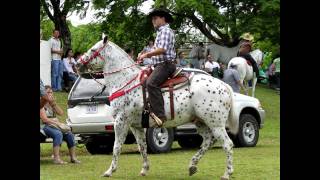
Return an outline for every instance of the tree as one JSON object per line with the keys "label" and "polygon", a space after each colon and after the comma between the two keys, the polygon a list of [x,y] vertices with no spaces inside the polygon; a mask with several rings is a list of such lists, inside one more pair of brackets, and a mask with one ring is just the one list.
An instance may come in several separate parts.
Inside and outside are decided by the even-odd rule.
{"label": "tree", "polygon": [[[108,34],[109,39],[124,49],[129,48],[134,49],[135,57],[140,52],[147,43],[150,38],[154,40],[155,34],[151,22],[147,19],[143,13],[139,11],[139,5],[144,1],[142,0],[116,1],[94,0],[93,2],[95,9],[102,9],[101,13],[96,14],[98,17],[102,17],[104,19],[101,23],[101,29],[107,36]],[[107,14],[103,13],[108,10]]]}
{"label": "tree", "polygon": [[[69,12],[73,12],[76,11],[81,16],[85,16],[88,5],[85,1],[81,0],[65,0],[61,2],[59,1],[61,0],[40,0],[41,7],[40,8],[40,12],[44,11],[46,16],[54,23],[54,28],[60,31],[60,32],[62,39],[64,51],[65,51],[69,48],[71,48],[71,35],[66,18]],[[43,17],[44,12],[40,13],[40,18]]]}
{"label": "tree", "polygon": [[[237,45],[239,43],[241,34],[245,32],[249,32],[252,34],[260,33],[259,40],[269,39],[274,43],[279,44],[280,28],[279,29],[280,15],[280,0],[200,0],[156,0],[154,6],[157,7],[164,6],[171,11],[171,13],[175,15],[175,20],[172,25],[173,29],[177,29],[179,34],[183,30],[182,27],[190,23],[199,30],[209,39],[215,43],[220,45],[233,46]],[[93,0],[96,9],[108,9],[110,14],[115,14],[114,19],[107,17],[108,23],[121,23],[123,18],[127,17],[125,12],[127,12],[140,6],[143,2],[142,0],[116,1],[110,0]],[[137,21],[134,26],[139,24],[142,22]]]}

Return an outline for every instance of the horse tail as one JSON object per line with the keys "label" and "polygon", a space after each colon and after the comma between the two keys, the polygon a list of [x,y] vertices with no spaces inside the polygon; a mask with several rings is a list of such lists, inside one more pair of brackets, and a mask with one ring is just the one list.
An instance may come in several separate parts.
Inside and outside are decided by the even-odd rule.
{"label": "horse tail", "polygon": [[230,108],[228,120],[227,123],[228,121],[228,127],[231,134],[236,135],[238,133],[239,127],[239,123],[238,118],[235,111],[234,102],[234,93],[230,85],[226,84],[226,85],[229,90],[231,98],[230,105],[231,107]]}

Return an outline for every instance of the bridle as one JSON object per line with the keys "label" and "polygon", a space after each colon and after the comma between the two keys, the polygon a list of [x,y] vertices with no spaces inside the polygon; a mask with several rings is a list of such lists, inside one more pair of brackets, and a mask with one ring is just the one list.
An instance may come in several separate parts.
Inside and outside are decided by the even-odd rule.
{"label": "bridle", "polygon": [[[102,91],[92,96],[91,99],[95,96],[102,94],[106,87],[106,85],[99,82],[94,76],[95,75],[103,75],[104,77],[115,73],[120,72],[126,69],[131,68],[134,66],[138,65],[140,62],[136,62],[126,67],[121,68],[110,72],[98,73],[100,72],[92,72],[89,70],[93,68],[92,67],[89,63],[90,62],[94,59],[98,57],[102,60],[104,61],[104,59],[101,55],[100,52],[105,49],[107,43],[105,43],[105,44],[93,53],[86,61],[81,57],[79,60],[82,64],[87,66],[90,65],[90,67],[88,67],[89,72],[88,72],[92,79],[93,79],[99,84],[103,86]],[[109,96],[109,101],[111,101],[116,98],[122,96],[131,91],[142,84],[142,82],[139,83],[135,85],[127,90],[123,90],[124,88],[136,80],[139,76],[140,71],[136,76],[119,89],[117,90]]]}

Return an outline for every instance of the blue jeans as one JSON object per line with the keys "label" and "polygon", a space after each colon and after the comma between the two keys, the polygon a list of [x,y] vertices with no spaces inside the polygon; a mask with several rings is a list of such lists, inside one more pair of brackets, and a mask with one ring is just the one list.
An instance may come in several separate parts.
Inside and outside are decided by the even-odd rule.
{"label": "blue jeans", "polygon": [[68,73],[69,77],[70,80],[74,82],[76,81],[77,77],[76,75],[72,73]]}
{"label": "blue jeans", "polygon": [[63,69],[64,68],[63,61],[59,60],[52,60],[51,63],[51,82],[52,90],[54,91],[58,91],[62,90],[61,83],[62,83]]}
{"label": "blue jeans", "polygon": [[74,135],[70,132],[66,133],[62,133],[60,130],[53,127],[47,126],[49,125],[45,125],[43,129],[46,135],[52,138],[53,140],[53,147],[60,146],[62,144],[62,140],[65,140],[67,144],[68,148],[71,148],[75,146]]}

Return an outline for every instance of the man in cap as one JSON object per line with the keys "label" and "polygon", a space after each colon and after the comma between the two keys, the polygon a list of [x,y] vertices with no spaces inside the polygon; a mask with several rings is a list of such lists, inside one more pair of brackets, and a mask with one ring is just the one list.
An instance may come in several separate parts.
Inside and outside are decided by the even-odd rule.
{"label": "man in cap", "polygon": [[143,54],[139,56],[137,60],[141,61],[145,58],[151,58],[153,62],[155,68],[147,80],[146,84],[149,96],[150,110],[150,115],[156,122],[160,127],[166,119],[164,108],[164,103],[161,90],[160,85],[164,82],[174,73],[176,69],[175,60],[176,55],[174,46],[175,42],[175,38],[173,30],[170,27],[168,23],[173,22],[173,19],[169,12],[163,9],[154,9],[148,16],[152,18],[152,23],[157,32],[156,38],[154,42],[154,49],[151,51]]}
{"label": "man in cap", "polygon": [[251,52],[252,48],[252,46],[253,36],[247,33],[246,33],[242,36],[243,40],[241,44],[237,56],[242,57],[250,62],[253,68],[254,73],[255,72],[257,78],[259,75],[259,70],[256,62],[249,53]]}

